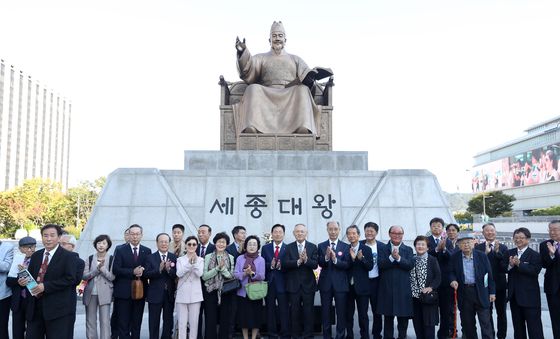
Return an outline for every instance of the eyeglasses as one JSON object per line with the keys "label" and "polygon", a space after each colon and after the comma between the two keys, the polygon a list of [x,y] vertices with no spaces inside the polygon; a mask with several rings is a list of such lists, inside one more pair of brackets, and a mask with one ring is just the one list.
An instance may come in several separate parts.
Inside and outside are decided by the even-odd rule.
{"label": "eyeglasses", "polygon": [[404,232],[390,232],[390,234],[396,235],[400,235],[400,236],[404,235]]}
{"label": "eyeglasses", "polygon": [[189,247],[193,247],[197,246],[197,243],[187,243],[188,248]]}

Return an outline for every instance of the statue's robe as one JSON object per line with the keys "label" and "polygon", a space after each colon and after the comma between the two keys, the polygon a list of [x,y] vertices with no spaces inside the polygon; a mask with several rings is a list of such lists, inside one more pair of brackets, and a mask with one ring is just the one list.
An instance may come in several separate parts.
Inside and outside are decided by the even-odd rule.
{"label": "statue's robe", "polygon": [[[321,112],[321,106],[315,104],[309,88],[301,83],[309,72],[311,70],[300,57],[286,53],[284,49],[280,55],[276,55],[272,50],[267,53],[259,54],[252,56],[246,48],[243,53],[239,56],[237,62],[240,78],[249,84],[240,102],[233,105],[235,126],[238,136],[246,127],[253,127],[262,133],[292,133],[301,127],[307,128],[313,135],[318,136]],[[295,84],[287,87],[288,84]]]}

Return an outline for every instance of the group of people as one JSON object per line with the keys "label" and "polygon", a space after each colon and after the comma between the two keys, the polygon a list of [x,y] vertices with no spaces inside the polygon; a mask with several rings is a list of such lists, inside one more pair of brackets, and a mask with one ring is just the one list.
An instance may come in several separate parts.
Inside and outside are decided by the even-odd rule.
{"label": "group of people", "polygon": [[[223,231],[213,235],[210,225],[199,225],[197,235],[184,238],[185,227],[179,224],[173,225],[172,234],[162,233],[156,236],[157,250],[153,252],[141,244],[143,228],[135,224],[125,229],[125,243],[116,247],[112,256],[108,254],[113,244],[109,236],[100,234],[93,242],[94,253],[83,260],[74,252],[75,238],[64,234],[61,226],[49,224],[41,229],[43,248],[37,252],[35,239],[28,237],[19,240],[19,249],[24,259],[16,264],[13,249],[8,243],[0,243],[0,337],[8,339],[8,319],[11,307],[13,338],[72,338],[76,311],[76,286],[83,288],[83,301],[86,311],[86,338],[139,338],[145,304],[148,303],[150,338],[171,338],[174,330],[178,338],[229,339],[238,327],[245,339],[258,337],[260,328],[265,328],[269,337],[298,338],[313,336],[315,292],[320,292],[322,332],[324,338],[353,339],[354,316],[357,312],[360,338],[395,338],[394,322],[397,317],[397,338],[405,338],[410,318],[417,338],[449,338],[460,327],[464,339],[477,338],[476,316],[483,338],[505,338],[507,329],[506,302],[510,303],[515,338],[543,338],[540,292],[538,276],[542,268],[546,269],[544,286],[550,313],[554,338],[560,338],[560,220],[549,223],[550,239],[540,244],[540,254],[529,247],[531,232],[522,227],[515,230],[513,236],[515,247],[510,249],[496,240],[496,227],[488,222],[483,228],[484,241],[478,241],[470,234],[460,233],[457,225],[435,218],[430,221],[431,236],[416,236],[413,248],[403,243],[404,227],[394,225],[388,229],[389,243],[376,241],[380,226],[370,221],[363,226],[365,240],[360,240],[361,229],[354,224],[345,229],[347,243],[341,240],[341,227],[337,221],[329,221],[326,226],[327,240],[316,245],[307,240],[307,227],[300,223],[293,227],[294,242],[284,243],[285,225],[272,225],[270,242],[262,246],[259,236],[248,234],[242,225],[232,229],[233,240]],[[248,286],[266,280],[268,289],[262,299],[252,297]],[[28,272],[31,277],[6,274],[14,264],[20,272]],[[497,314],[496,329],[492,317],[494,308]],[[374,315],[370,323],[368,315],[369,307]]]}

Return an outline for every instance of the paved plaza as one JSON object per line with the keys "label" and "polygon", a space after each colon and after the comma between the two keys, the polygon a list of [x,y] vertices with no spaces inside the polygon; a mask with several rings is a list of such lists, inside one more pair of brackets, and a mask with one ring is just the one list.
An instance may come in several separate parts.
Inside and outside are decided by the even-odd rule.
{"label": "paved plaza", "polygon": [[[74,332],[74,339],[86,339],[85,331],[86,325],[84,306],[79,302],[78,304],[76,322]],[[542,306],[542,319],[545,338],[552,338],[552,331],[548,309],[544,293],[541,294]],[[141,338],[145,339],[149,338],[148,327],[148,307],[146,306],[142,325]],[[511,319],[511,314],[508,308],[508,334],[507,338],[513,338],[513,327]],[[408,332],[408,338],[415,338],[415,334],[413,328],[412,321],[409,321]],[[359,337],[359,330],[357,320],[357,316],[355,316],[354,335]],[[542,283],[543,274],[541,274],[541,285]],[[318,339],[323,337],[321,336],[315,336]],[[370,326],[371,324],[371,312],[370,314]],[[542,292],[542,285],[541,290]],[[395,328],[396,330],[396,323]]]}

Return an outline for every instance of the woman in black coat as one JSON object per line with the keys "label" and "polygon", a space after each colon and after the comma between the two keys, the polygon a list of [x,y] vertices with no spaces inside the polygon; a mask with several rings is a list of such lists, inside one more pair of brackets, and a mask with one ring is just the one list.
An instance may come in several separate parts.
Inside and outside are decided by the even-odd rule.
{"label": "woman in black coat", "polygon": [[438,308],[438,304],[437,300],[432,304],[423,303],[420,298],[422,293],[429,293],[437,290],[441,282],[441,272],[436,258],[428,254],[428,239],[424,236],[418,236],[414,242],[416,253],[414,260],[414,266],[411,272],[411,285],[413,300],[413,323],[417,339],[435,339],[435,325],[439,324]]}

